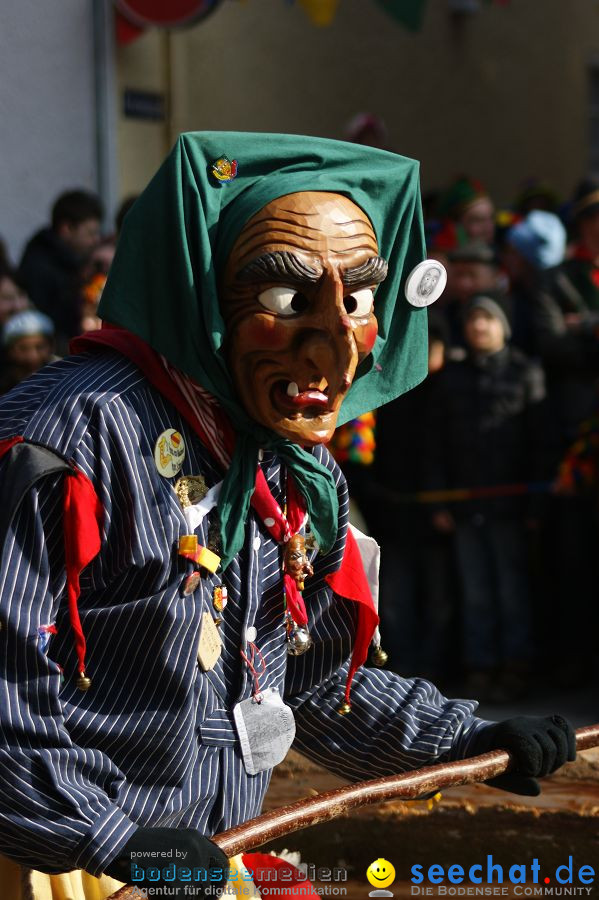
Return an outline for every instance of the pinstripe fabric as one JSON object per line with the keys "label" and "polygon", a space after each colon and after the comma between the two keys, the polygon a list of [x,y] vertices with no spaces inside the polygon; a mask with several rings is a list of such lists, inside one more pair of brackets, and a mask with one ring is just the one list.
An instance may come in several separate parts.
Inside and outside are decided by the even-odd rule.
{"label": "pinstripe fabric", "polygon": [[[81,576],[80,614],[87,641],[87,670],[94,684],[85,694],[75,688],[76,657],[64,599],[65,584],[61,519],[62,491],[57,477],[45,479],[24,498],[3,549],[0,577],[0,706],[2,737],[0,748],[0,853],[43,871],[58,872],[80,867],[96,875],[113,858],[137,824],[196,827],[209,835],[258,814],[271,774],[246,775],[232,726],[231,707],[251,693],[252,680],[239,660],[247,626],[254,625],[267,668],[264,686],[277,687],[296,712],[298,750],[352,780],[384,774],[465,753],[471,736],[485,723],[473,716],[474,701],[446,701],[430,683],[363,668],[354,679],[352,715],[342,718],[335,711],[342,698],[354,630],[354,605],[332,595],[323,576],[337,568],[343,552],[348,510],[347,490],[342,475],[324,448],[313,451],[336,475],[340,500],[339,536],[331,553],[314,558],[315,575],[306,583],[305,597],[315,648],[303,657],[287,657],[282,616],[280,549],[251,512],[243,549],[224,574],[229,600],[222,623],[223,652],[213,671],[202,673],[196,663],[201,612],[212,609],[212,592],[221,577],[207,575],[194,595],[183,596],[182,585],[190,564],[177,555],[177,541],[187,528],[170,479],[161,478],[153,463],[154,442],[168,426],[181,431],[187,450],[182,474],[204,474],[209,487],[222,477],[186,423],[130,362],[114,354],[88,358],[70,358],[50,366],[4,397],[0,403],[0,440],[18,432],[67,456],[91,479],[106,511],[100,553]],[[277,459],[267,452],[261,464],[277,501],[285,480]],[[38,636],[39,626],[55,622],[58,630],[43,653]],[[206,544],[209,517],[197,528],[199,542]]]}
{"label": "pinstripe fabric", "polygon": [[159,356],[169,378],[176,384],[179,390],[193,411],[196,419],[202,421],[205,442],[209,441],[212,454],[220,465],[226,467],[230,466],[230,454],[226,449],[223,435],[219,433],[213,409],[219,410],[218,402],[215,397],[170,363],[164,356]]}

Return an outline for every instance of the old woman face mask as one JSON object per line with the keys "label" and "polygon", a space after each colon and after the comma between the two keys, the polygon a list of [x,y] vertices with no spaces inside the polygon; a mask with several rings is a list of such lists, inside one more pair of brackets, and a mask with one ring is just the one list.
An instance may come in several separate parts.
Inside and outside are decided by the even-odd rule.
{"label": "old woman face mask", "polygon": [[356,368],[372,349],[378,332],[374,308],[374,289],[386,276],[387,264],[379,255],[377,240],[367,215],[346,196],[324,192],[301,192],[278,198],[265,206],[243,228],[231,252],[223,281],[221,306],[226,328],[225,345],[237,391],[249,417],[285,438],[308,447],[331,439],[341,406],[352,383]]}

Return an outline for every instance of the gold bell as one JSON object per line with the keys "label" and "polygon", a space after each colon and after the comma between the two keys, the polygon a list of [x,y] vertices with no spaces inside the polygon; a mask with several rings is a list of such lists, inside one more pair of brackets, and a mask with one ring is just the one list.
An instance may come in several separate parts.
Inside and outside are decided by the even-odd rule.
{"label": "gold bell", "polygon": [[346,701],[339,706],[337,711],[339,715],[345,716],[351,712],[351,704]]}
{"label": "gold bell", "polygon": [[378,667],[384,667],[388,661],[388,654],[381,646],[377,646],[373,651],[371,655],[371,660],[374,665]]}
{"label": "gold bell", "polygon": [[84,692],[91,688],[92,682],[90,678],[86,676],[84,672],[83,672],[78,675],[76,682],[76,685],[78,689]]}

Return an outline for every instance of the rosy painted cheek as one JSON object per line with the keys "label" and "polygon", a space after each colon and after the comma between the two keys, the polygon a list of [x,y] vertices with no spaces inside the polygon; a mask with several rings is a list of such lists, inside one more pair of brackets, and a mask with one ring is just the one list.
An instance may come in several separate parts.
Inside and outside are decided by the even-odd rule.
{"label": "rosy painted cheek", "polygon": [[378,332],[378,324],[374,316],[370,322],[356,333],[356,343],[359,353],[365,355],[371,352],[375,342]]}
{"label": "rosy painted cheek", "polygon": [[273,317],[259,315],[253,318],[240,329],[240,335],[244,348],[248,350],[260,348],[276,350],[284,349],[288,346],[289,338],[288,328]]}

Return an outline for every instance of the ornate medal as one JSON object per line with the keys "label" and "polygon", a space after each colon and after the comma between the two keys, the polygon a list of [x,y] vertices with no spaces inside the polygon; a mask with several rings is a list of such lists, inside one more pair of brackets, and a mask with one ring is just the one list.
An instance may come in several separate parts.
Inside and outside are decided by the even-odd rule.
{"label": "ornate medal", "polygon": [[229,160],[229,158],[223,155],[212,163],[212,175],[218,182],[223,183],[229,182],[235,178],[237,174],[238,165],[237,160]]}
{"label": "ornate medal", "polygon": [[228,592],[226,587],[222,586],[215,586],[213,593],[213,605],[215,610],[220,613],[225,609],[228,598]]}
{"label": "ornate medal", "polygon": [[203,476],[199,475],[197,476],[184,476],[178,479],[174,486],[177,496],[182,507],[185,508],[194,505],[203,499],[209,491]]}

